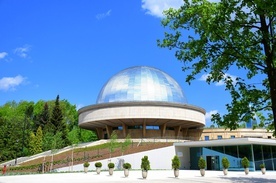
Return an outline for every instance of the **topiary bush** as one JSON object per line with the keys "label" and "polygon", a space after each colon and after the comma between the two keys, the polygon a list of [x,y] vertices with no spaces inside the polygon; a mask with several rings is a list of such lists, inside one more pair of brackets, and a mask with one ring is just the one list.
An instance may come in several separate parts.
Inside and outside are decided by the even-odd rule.
{"label": "topiary bush", "polygon": [[222,165],[224,169],[228,169],[230,165],[230,163],[227,157],[223,157],[222,160]]}
{"label": "topiary bush", "polygon": [[205,169],[206,165],[206,160],[201,156],[199,159],[198,163],[198,167],[201,169]]}

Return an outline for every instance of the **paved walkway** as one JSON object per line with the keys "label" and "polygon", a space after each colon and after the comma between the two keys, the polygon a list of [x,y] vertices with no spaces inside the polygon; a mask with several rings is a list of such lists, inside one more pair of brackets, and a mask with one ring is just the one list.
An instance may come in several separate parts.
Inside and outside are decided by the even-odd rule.
{"label": "paved walkway", "polygon": [[205,183],[215,183],[217,182],[222,183],[226,182],[228,183],[232,182],[243,183],[276,183],[276,171],[267,171],[265,175],[262,175],[260,171],[251,172],[246,176],[243,171],[239,172],[228,172],[228,176],[224,176],[222,171],[206,171],[205,177],[201,177],[199,170],[180,170],[180,174],[178,178],[174,178],[173,170],[149,170],[147,179],[142,179],[142,175],[141,171],[137,170],[131,170],[128,178],[124,177],[124,171],[114,171],[114,173],[111,177],[107,171],[102,171],[99,175],[94,172],[82,173],[84,172],[72,173],[61,173],[45,174],[23,175],[10,175],[0,176],[0,183],[93,183],[100,183],[104,182],[113,183],[135,182],[137,183],[154,182],[159,183],[165,182],[176,183],[180,182]]}

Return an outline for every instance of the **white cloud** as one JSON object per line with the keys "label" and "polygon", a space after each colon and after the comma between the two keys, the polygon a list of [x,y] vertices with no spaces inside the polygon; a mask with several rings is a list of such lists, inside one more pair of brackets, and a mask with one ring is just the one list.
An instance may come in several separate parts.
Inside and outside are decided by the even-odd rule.
{"label": "white cloud", "polygon": [[198,79],[201,81],[206,81],[208,77],[210,74],[204,74]]}
{"label": "white cloud", "polygon": [[19,47],[14,50],[14,53],[23,58],[27,58],[28,54],[28,53],[30,50],[31,46],[29,45],[24,45],[23,47]]}
{"label": "white cloud", "polygon": [[205,116],[205,120],[210,120],[213,113],[214,114],[218,113],[218,110],[212,110],[208,112],[206,112]]}
{"label": "white cloud", "polygon": [[108,10],[107,12],[95,15],[97,16],[95,17],[99,20],[111,15],[111,10]]}
{"label": "white cloud", "polygon": [[5,52],[1,52],[0,55],[0,59],[3,59],[9,54]]}
{"label": "white cloud", "polygon": [[[235,83],[237,76],[236,76],[226,73],[223,78],[225,79],[229,78]],[[201,81],[206,81],[207,79],[210,75],[211,74],[204,74],[198,79]],[[224,81],[223,80],[219,80],[221,81],[215,83],[216,86],[221,86],[225,85]]]}
{"label": "white cloud", "polygon": [[9,90],[15,90],[17,86],[23,83],[26,79],[27,78],[25,78],[20,75],[19,75],[15,77],[4,77],[1,79],[0,80],[0,90],[8,91]]}
{"label": "white cloud", "polygon": [[77,104],[76,106],[76,110],[78,110],[83,107],[85,106],[82,104]]}
{"label": "white cloud", "polygon": [[149,15],[155,16],[159,18],[162,18],[163,16],[163,12],[164,10],[168,10],[170,8],[178,9],[182,4],[183,6],[183,0],[142,0],[142,7],[145,11],[146,9],[146,14],[151,14]]}

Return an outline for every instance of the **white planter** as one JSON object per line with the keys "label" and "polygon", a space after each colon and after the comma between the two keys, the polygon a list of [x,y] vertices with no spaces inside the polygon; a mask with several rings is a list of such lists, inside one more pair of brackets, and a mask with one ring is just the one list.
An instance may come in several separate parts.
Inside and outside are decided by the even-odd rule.
{"label": "white planter", "polygon": [[129,169],[124,169],[124,173],[125,177],[128,177],[129,175]]}
{"label": "white planter", "polygon": [[261,168],[261,171],[263,175],[265,174],[266,170],[266,168]]}
{"label": "white planter", "polygon": [[147,177],[148,171],[144,170],[142,170],[142,175],[143,179],[146,179]]}
{"label": "white planter", "polygon": [[114,168],[109,168],[109,175],[113,175]]}
{"label": "white planter", "polygon": [[175,169],[174,172],[174,176],[177,177],[179,176],[179,169]]}
{"label": "white planter", "polygon": [[228,169],[223,169],[224,176],[225,175],[229,174],[228,173]]}
{"label": "white planter", "polygon": [[248,175],[249,171],[249,168],[245,168],[244,170],[246,175]]}
{"label": "white planter", "polygon": [[202,177],[203,176],[205,175],[205,169],[200,169],[200,173]]}
{"label": "white planter", "polygon": [[101,167],[96,167],[96,170],[97,174],[100,174],[101,170]]}
{"label": "white planter", "polygon": [[84,172],[87,173],[88,171],[88,167],[84,167]]}

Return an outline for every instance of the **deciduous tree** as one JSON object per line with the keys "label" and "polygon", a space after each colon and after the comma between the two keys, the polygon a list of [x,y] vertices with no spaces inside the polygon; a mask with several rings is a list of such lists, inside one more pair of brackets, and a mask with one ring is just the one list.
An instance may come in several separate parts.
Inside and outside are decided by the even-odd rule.
{"label": "deciduous tree", "polygon": [[[165,33],[164,40],[158,40],[158,45],[175,51],[175,55],[177,59],[184,63],[183,70],[188,72],[186,80],[189,83],[196,78],[196,75],[203,73],[207,74],[207,83],[224,82],[226,87],[225,88],[231,95],[232,101],[225,105],[229,113],[222,115],[218,114],[212,115],[212,120],[219,125],[234,129],[239,128],[239,122],[252,120],[255,114],[258,114],[261,122],[267,124],[269,129],[273,129],[275,134],[276,122],[276,37],[275,33],[276,25],[276,1],[270,0],[222,0],[217,3],[213,3],[206,0],[184,0],[184,4],[178,9],[171,9],[165,12],[165,18],[161,21],[164,26],[170,28]],[[226,74],[233,68],[240,69],[246,76],[241,75],[235,78],[231,77]],[[251,83],[255,78],[262,78],[259,83]]]}

